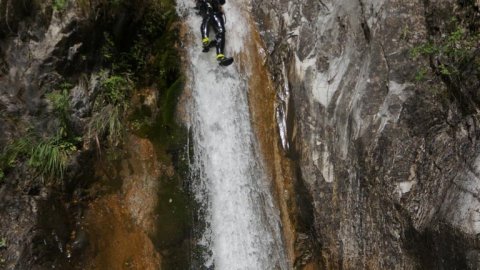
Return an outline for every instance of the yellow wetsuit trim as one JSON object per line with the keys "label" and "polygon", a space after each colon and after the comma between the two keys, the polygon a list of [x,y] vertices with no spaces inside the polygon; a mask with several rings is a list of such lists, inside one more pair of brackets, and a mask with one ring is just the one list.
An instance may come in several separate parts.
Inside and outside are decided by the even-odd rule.
{"label": "yellow wetsuit trim", "polygon": [[225,57],[224,54],[217,54],[216,58],[219,59],[223,59]]}
{"label": "yellow wetsuit trim", "polygon": [[209,43],[209,41],[210,41],[208,37],[204,38],[202,40],[203,43]]}

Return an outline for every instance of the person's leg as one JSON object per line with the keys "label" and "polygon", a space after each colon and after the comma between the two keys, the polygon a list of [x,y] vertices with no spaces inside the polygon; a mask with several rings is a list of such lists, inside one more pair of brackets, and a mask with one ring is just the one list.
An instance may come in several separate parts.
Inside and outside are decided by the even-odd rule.
{"label": "person's leg", "polygon": [[212,16],[212,24],[216,33],[216,45],[217,59],[219,60],[223,60],[221,59],[225,58],[224,52],[225,40],[225,29],[223,17],[221,13],[214,13]]}
{"label": "person's leg", "polygon": [[211,16],[206,15],[205,17],[204,15],[201,26],[201,31],[202,39],[203,51],[206,52],[208,51],[210,43],[209,36],[209,30],[210,18]]}

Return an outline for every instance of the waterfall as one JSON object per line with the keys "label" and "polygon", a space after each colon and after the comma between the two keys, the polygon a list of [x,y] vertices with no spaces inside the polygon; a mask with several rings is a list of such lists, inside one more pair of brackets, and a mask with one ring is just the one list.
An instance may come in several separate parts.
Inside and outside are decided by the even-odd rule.
{"label": "waterfall", "polygon": [[[192,266],[192,269],[246,270],[251,269],[288,269],[286,257],[283,246],[280,218],[270,191],[269,182],[263,166],[251,125],[247,99],[248,77],[240,73],[235,64],[228,67],[220,67],[215,61],[215,52],[201,53],[200,30],[201,18],[195,13],[193,0],[178,0],[177,11],[185,19],[188,41],[184,41],[187,47],[188,77],[187,86],[192,92],[189,114],[194,153],[192,169],[195,173],[192,179],[192,189],[199,206],[203,225],[196,228],[201,231],[196,248],[201,251],[201,265]],[[244,0],[228,1],[224,8],[227,17],[226,32],[226,56],[242,53],[243,44],[249,41],[248,2]],[[249,63],[244,63],[248,68]]]}

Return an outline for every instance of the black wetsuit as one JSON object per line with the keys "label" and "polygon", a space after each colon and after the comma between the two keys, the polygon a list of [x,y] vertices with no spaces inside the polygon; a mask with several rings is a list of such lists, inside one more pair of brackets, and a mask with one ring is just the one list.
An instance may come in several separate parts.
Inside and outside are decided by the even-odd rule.
{"label": "black wetsuit", "polygon": [[221,5],[225,4],[225,0],[197,0],[197,8],[199,9],[203,19],[201,26],[202,39],[209,37],[209,26],[212,25],[216,33],[216,47],[217,55],[224,55],[225,37],[225,29],[223,15],[221,8]]}

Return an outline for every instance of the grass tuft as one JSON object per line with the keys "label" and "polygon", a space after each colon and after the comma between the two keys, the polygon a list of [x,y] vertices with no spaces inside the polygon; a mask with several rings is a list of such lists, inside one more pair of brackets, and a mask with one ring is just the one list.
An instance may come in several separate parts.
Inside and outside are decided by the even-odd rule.
{"label": "grass tuft", "polygon": [[105,72],[102,75],[103,78],[100,87],[100,92],[96,98],[93,108],[93,114],[88,125],[88,137],[95,140],[99,148],[100,146],[100,140],[106,136],[108,144],[112,146],[116,146],[120,144],[123,139],[126,125],[124,124],[125,118],[129,106],[129,97],[133,87],[133,83],[129,78],[128,74],[108,76]]}
{"label": "grass tuft", "polygon": [[31,149],[28,165],[37,170],[41,174],[49,178],[63,178],[65,171],[70,159],[71,154],[77,150],[76,146],[72,143],[64,140],[58,137],[51,138],[42,140]]}

